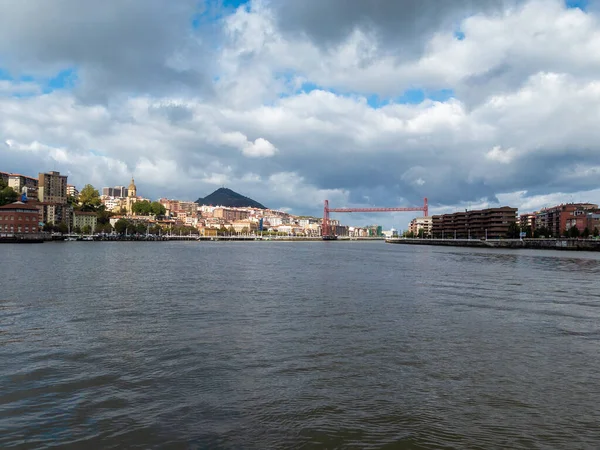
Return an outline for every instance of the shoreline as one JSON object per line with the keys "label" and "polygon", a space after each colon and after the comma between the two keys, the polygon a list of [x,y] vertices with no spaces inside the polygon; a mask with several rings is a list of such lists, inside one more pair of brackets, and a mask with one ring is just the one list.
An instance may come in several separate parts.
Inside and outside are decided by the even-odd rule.
{"label": "shoreline", "polygon": [[592,239],[549,238],[504,239],[491,239],[487,240],[473,239],[429,239],[407,238],[389,238],[384,241],[389,244],[416,245],[451,246],[456,247],[494,248],[513,249],[535,249],[558,250],[583,251],[600,251],[600,240]]}
{"label": "shoreline", "polygon": [[[267,237],[253,236],[201,236],[155,236],[151,237],[141,236],[107,236],[101,237],[95,236],[91,239],[77,238],[75,242],[165,242],[178,241],[201,242],[244,241],[242,242],[347,242],[384,241],[386,237],[360,237],[356,238],[344,237],[339,237],[334,240],[324,240],[320,237],[276,236]],[[71,240],[67,241],[65,236],[34,235],[0,236],[0,243],[32,243],[55,242],[74,242]]]}

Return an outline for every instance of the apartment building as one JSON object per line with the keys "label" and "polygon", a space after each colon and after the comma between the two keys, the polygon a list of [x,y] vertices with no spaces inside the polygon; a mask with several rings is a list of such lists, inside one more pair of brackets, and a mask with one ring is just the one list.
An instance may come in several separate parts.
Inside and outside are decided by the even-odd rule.
{"label": "apartment building", "polygon": [[485,238],[495,239],[507,237],[510,225],[517,222],[517,208],[505,207],[459,212],[451,214],[438,215],[432,216],[432,231],[433,237],[438,238],[476,239]]}
{"label": "apartment building", "polygon": [[73,185],[69,184],[67,184],[66,193],[67,191],[67,196],[76,198],[76,200],[79,196],[79,192],[77,188]]}
{"label": "apartment building", "polygon": [[213,212],[213,218],[219,218],[230,221],[244,220],[249,217],[248,211],[244,210],[224,208],[215,208]]}
{"label": "apartment building", "polygon": [[423,234],[426,236],[430,235],[432,227],[432,216],[425,216],[423,217],[418,217],[412,219],[409,225],[409,232],[413,233],[413,235],[418,235],[420,230],[423,230]]}
{"label": "apartment building", "polygon": [[23,192],[24,188],[27,188],[27,193],[28,197],[37,198],[38,192],[38,179],[31,177],[26,176],[19,174],[9,174],[7,182],[8,186],[12,188],[16,192],[20,194]]}
{"label": "apartment building", "polygon": [[592,214],[598,211],[598,205],[589,203],[570,203],[557,205],[549,208],[544,208],[535,214],[535,223],[537,228],[545,228],[549,230],[551,236],[556,237],[560,236],[565,229],[569,229],[574,226],[581,232],[587,227],[591,230],[588,226],[587,218],[588,214]]}
{"label": "apartment building", "polygon": [[67,202],[67,176],[62,175],[58,172],[52,171],[48,173],[40,173],[38,180],[38,200],[43,203],[66,204]]}
{"label": "apartment building", "polygon": [[519,224],[521,229],[523,230],[529,226],[532,232],[536,229],[536,222],[537,224],[536,215],[538,213],[524,213],[526,214],[521,214],[519,217]]}

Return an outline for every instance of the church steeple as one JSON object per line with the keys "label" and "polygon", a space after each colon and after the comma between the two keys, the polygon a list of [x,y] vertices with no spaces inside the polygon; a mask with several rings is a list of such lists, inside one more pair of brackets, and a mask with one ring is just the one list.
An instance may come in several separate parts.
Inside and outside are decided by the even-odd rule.
{"label": "church steeple", "polygon": [[128,197],[136,197],[137,191],[133,176],[132,177],[131,182],[129,186],[128,187]]}

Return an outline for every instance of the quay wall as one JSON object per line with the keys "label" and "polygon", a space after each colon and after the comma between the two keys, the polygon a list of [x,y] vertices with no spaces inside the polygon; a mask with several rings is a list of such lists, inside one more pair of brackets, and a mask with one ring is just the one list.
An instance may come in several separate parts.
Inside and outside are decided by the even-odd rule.
{"label": "quay wall", "polygon": [[568,239],[564,238],[552,239],[501,239],[497,240],[457,239],[422,239],[400,238],[386,239],[386,243],[396,244],[415,245],[453,246],[464,247],[492,248],[533,249],[565,250],[580,251],[600,251],[600,240],[592,239]]}

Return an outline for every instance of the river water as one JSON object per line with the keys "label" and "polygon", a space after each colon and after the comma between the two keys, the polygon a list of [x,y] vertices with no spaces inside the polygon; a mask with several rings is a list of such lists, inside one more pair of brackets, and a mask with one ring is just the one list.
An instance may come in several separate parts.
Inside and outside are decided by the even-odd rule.
{"label": "river water", "polygon": [[387,448],[410,449],[447,448],[600,448],[600,258],[599,254],[543,251],[447,248],[394,245],[377,242],[244,242],[198,243],[185,242],[115,243],[75,242],[0,246],[0,448],[259,448]]}

